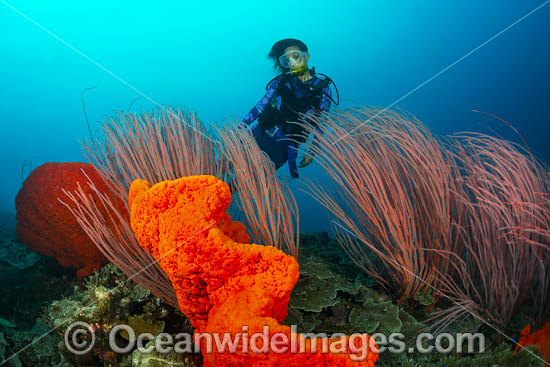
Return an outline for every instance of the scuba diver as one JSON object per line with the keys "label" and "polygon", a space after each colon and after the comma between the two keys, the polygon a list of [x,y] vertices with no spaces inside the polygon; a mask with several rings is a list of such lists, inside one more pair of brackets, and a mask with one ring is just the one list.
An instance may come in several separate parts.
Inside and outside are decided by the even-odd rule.
{"label": "scuba diver", "polygon": [[[316,73],[315,68],[309,68],[307,64],[310,56],[307,47],[302,41],[290,38],[277,41],[267,56],[273,60],[275,69],[282,72],[267,84],[265,95],[250,111],[241,122],[248,127],[257,119],[258,123],[251,131],[259,146],[270,158],[277,169],[288,161],[290,175],[294,178],[299,178],[296,161],[298,147],[307,140],[301,125],[294,123],[302,119],[301,114],[305,114],[304,118],[317,114],[323,111],[328,112],[331,106],[331,102],[338,105],[332,98],[330,84],[335,84],[327,75]],[[300,168],[307,166],[314,160],[312,152],[306,152],[299,165]],[[314,126],[316,130],[320,132],[320,126]],[[314,138],[313,144],[317,143]],[[337,96],[338,91],[335,85]]]}

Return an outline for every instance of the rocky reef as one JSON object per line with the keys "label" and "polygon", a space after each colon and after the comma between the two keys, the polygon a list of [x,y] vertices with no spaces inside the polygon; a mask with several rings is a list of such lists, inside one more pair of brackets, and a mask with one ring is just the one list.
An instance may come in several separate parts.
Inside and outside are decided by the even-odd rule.
{"label": "rocky reef", "polygon": [[[37,260],[24,252],[18,255],[28,267],[24,269],[6,262],[1,265],[3,282],[7,285],[3,291],[11,295],[9,299],[17,299],[21,302],[18,310],[0,319],[0,359],[4,360],[20,350],[16,356],[8,360],[5,365],[10,367],[27,366],[84,367],[91,366],[116,367],[202,367],[201,353],[180,354],[142,353],[136,349],[125,355],[114,354],[108,346],[107,333],[117,324],[130,324],[137,333],[148,332],[154,335],[164,332],[174,335],[181,332],[194,332],[190,322],[182,313],[152,296],[149,291],[130,280],[113,265],[105,266],[86,278],[80,288],[76,278],[52,260],[42,257]],[[351,262],[326,232],[301,235],[300,277],[290,296],[288,315],[283,325],[297,325],[299,332],[323,333],[327,334],[365,332],[370,334],[400,332],[405,335],[407,344],[426,328],[424,321],[429,315],[417,304],[398,306]],[[430,366],[473,367],[544,366],[543,362],[529,352],[538,353],[534,345],[513,354],[514,344],[488,333],[485,353],[424,354],[416,351],[397,354],[387,351],[381,354],[376,366],[426,367]],[[93,326],[97,340],[95,348],[86,355],[76,356],[67,351],[62,334],[73,321],[81,321]],[[508,331],[518,337],[525,320],[517,318],[517,329]],[[128,336],[121,332],[117,339],[120,344],[128,343]],[[24,293],[37,305],[34,309],[25,300]],[[466,321],[462,325],[463,330],[473,326]],[[29,279],[28,283],[21,283],[21,279]],[[26,287],[24,292],[19,288]]]}

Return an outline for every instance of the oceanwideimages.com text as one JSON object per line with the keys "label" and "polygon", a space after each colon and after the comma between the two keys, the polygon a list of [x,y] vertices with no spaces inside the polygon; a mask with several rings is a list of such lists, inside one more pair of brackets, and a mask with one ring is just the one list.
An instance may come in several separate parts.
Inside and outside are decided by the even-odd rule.
{"label": "oceanwideimages.com text", "polygon": [[[483,334],[459,333],[453,335],[446,333],[435,335],[424,333],[417,336],[414,345],[407,345],[405,335],[401,333],[384,334],[376,333],[370,335],[357,333],[349,335],[338,333],[329,335],[322,333],[297,333],[297,325],[292,325],[290,335],[282,332],[270,332],[269,326],[264,326],[261,332],[250,333],[247,325],[243,325],[240,332],[230,333],[181,333],[174,335],[166,333],[155,335],[148,333],[136,334],[130,326],[121,324],[112,328],[108,333],[109,345],[114,353],[126,354],[137,348],[141,353],[230,353],[253,354],[272,353],[278,354],[293,353],[317,353],[348,354],[352,361],[364,361],[370,353],[435,353],[448,354],[452,352],[461,353],[483,353],[485,349],[485,339]],[[95,343],[95,330],[91,325],[81,322],[75,322],[65,331],[65,344],[68,350],[75,354],[85,354],[93,348]],[[122,330],[127,333],[129,342],[121,343],[117,336]]]}

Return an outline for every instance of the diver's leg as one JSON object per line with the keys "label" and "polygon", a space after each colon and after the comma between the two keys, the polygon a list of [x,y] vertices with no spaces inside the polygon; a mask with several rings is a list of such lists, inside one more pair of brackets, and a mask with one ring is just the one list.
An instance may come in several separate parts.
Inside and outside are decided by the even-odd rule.
{"label": "diver's leg", "polygon": [[268,135],[265,131],[258,126],[253,130],[253,134],[261,150],[266,153],[271,160],[275,165],[275,169],[277,169],[283,165],[287,161],[286,136],[279,132],[272,136]]}
{"label": "diver's leg", "polygon": [[289,142],[287,148],[288,163],[290,174],[293,178],[299,178],[297,167],[296,158],[297,160],[297,144],[294,142]]}

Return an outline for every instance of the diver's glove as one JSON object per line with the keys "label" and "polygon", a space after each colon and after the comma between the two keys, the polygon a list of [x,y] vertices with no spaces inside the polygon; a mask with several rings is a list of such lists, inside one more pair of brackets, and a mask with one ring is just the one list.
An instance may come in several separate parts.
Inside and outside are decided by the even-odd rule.
{"label": "diver's glove", "polygon": [[248,125],[243,122],[239,122],[237,125],[237,129],[243,131],[245,131],[252,135],[253,135],[253,129]]}
{"label": "diver's glove", "polygon": [[302,168],[307,166],[312,163],[313,159],[313,157],[311,154],[305,153],[301,161],[300,162],[298,167]]}
{"label": "diver's glove", "polygon": [[249,125],[247,125],[247,124],[243,122],[239,122],[237,125],[237,128],[242,130],[246,130],[249,129]]}

